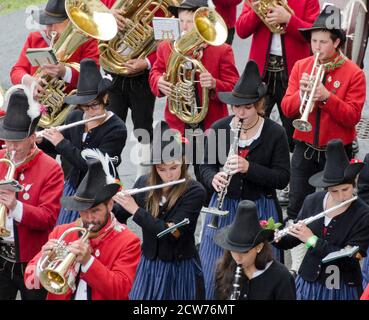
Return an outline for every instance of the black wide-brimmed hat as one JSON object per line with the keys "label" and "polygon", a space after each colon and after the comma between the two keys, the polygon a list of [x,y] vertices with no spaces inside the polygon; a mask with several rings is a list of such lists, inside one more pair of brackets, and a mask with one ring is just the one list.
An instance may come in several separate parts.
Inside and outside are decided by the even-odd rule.
{"label": "black wide-brimmed hat", "polygon": [[153,139],[150,150],[150,160],[141,163],[142,166],[151,166],[151,165],[167,163],[177,160],[181,161],[185,151],[184,139],[179,131],[174,129],[171,129],[165,121],[158,122],[153,131]]}
{"label": "black wide-brimmed hat", "polygon": [[236,215],[231,225],[229,225],[223,228],[213,237],[216,244],[226,250],[244,253],[247,252],[259,244],[265,241],[272,241],[274,237],[274,230],[268,229],[263,229],[260,224],[257,213],[257,209],[254,202],[247,200],[243,200],[238,205]]}
{"label": "black wide-brimmed hat", "polygon": [[333,140],[329,141],[326,151],[326,161],[325,166],[323,171],[317,173],[310,177],[309,182],[312,186],[316,187],[325,188],[342,184],[348,183],[352,183],[363,167],[364,163],[360,162],[356,162],[350,163],[344,148],[342,141],[338,139]]}
{"label": "black wide-brimmed hat", "polygon": [[207,7],[208,5],[208,1],[206,0],[184,0],[180,5],[176,6],[169,6],[168,9],[174,16],[178,17],[178,9],[186,9],[195,10],[201,7]]}
{"label": "black wide-brimmed hat", "polygon": [[0,120],[0,139],[4,140],[19,141],[26,139],[34,133],[39,120],[41,116],[40,105],[33,98],[33,94],[34,84],[31,89],[23,85],[16,85],[12,87],[6,92],[4,105],[2,109],[7,112]]}
{"label": "black wide-brimmed hat", "polygon": [[252,104],[258,101],[267,94],[267,85],[262,81],[257,64],[253,60],[249,60],[240,78],[235,85],[232,92],[220,92],[218,95],[220,100],[224,103],[231,105],[245,105]]}
{"label": "black wide-brimmed hat", "polygon": [[74,196],[64,197],[61,200],[62,207],[71,210],[86,210],[96,206],[105,201],[110,199],[118,192],[120,185],[115,181],[113,177],[106,173],[106,169],[104,170],[102,162],[95,159],[87,159],[88,171],[78,187]]}
{"label": "black wide-brimmed hat", "polygon": [[65,0],[49,0],[46,5],[45,9],[37,15],[34,11],[33,16],[34,18],[39,24],[44,25],[48,25],[60,23],[69,18],[68,17],[68,16],[65,9]]}
{"label": "black wide-brimmed hat", "polygon": [[299,30],[306,40],[310,42],[311,36],[311,32],[315,30],[327,30],[337,35],[340,39],[343,45],[346,40],[346,36],[344,32],[341,27],[342,26],[341,21],[341,13],[339,8],[331,5],[326,5],[323,9],[315,21],[311,28],[300,28]]}
{"label": "black wide-brimmed hat", "polygon": [[109,75],[103,77],[100,72],[99,68],[94,60],[89,58],[86,58],[80,61],[80,72],[77,87],[77,93],[69,96],[64,99],[65,104],[80,104],[82,105],[90,103],[100,95],[104,94],[110,89],[112,85],[111,76]]}

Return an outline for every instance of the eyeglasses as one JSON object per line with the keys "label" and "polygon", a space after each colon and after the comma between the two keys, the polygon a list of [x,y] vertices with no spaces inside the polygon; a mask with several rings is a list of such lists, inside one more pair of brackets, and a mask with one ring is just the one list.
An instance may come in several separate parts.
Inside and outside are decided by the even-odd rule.
{"label": "eyeglasses", "polygon": [[98,110],[102,104],[101,102],[94,102],[92,103],[84,105],[82,104],[79,106],[84,109],[88,109],[91,108],[93,110]]}

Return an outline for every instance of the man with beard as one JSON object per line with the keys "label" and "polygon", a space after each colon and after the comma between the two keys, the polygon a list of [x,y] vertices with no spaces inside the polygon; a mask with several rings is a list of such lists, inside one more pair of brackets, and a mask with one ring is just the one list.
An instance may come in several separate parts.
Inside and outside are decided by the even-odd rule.
{"label": "man with beard", "polygon": [[[139,238],[124,225],[119,223],[111,212],[113,205],[112,197],[116,194],[120,186],[109,173],[104,171],[102,162],[95,160],[88,160],[88,171],[78,188],[74,196],[62,198],[62,206],[68,209],[79,211],[81,218],[72,223],[57,226],[51,233],[48,241],[42,248],[41,252],[33,258],[27,266],[24,279],[27,288],[34,289],[40,286],[40,277],[42,270],[46,268],[45,261],[52,260],[53,250],[56,246],[61,235],[67,230],[73,227],[82,227],[90,230],[88,240],[83,241],[82,237],[76,232],[70,232],[63,239],[67,245],[67,250],[76,256],[76,263],[81,266],[77,274],[73,276],[73,269],[78,270],[78,265],[70,268],[65,277],[68,281],[68,291],[64,294],[55,294],[55,290],[50,290],[51,285],[46,288],[49,292],[47,296],[48,300],[120,300],[127,299],[132,286],[141,252]],[[74,282],[76,287],[72,290]],[[43,280],[42,285],[46,285]]]}

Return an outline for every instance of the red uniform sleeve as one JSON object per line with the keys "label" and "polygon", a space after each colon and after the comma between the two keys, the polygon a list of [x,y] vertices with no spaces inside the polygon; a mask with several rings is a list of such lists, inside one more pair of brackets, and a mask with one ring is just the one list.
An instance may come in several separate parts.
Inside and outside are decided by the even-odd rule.
{"label": "red uniform sleeve", "polygon": [[253,34],[257,29],[262,22],[259,17],[258,17],[250,6],[249,6],[246,1],[243,6],[243,9],[237,21],[236,22],[236,31],[239,37],[243,39],[247,38]]}
{"label": "red uniform sleeve", "polygon": [[39,193],[38,204],[35,206],[29,204],[23,203],[23,212],[22,219],[20,223],[21,224],[35,230],[51,230],[55,224],[61,207],[60,200],[63,194],[64,182],[64,175],[60,166],[56,162],[53,167],[49,167],[47,171],[48,172],[47,176],[44,176],[44,180],[42,184],[42,188]]}
{"label": "red uniform sleeve", "polygon": [[226,45],[226,50],[221,56],[219,64],[219,70],[221,70],[219,74],[219,79],[216,79],[216,89],[215,87],[216,94],[213,98],[218,99],[218,92],[228,92],[232,91],[235,84],[239,78],[239,74],[235,64],[234,54],[230,45]]}
{"label": "red uniform sleeve", "polygon": [[10,71],[10,75],[11,81],[13,85],[20,84],[24,75],[29,74],[31,74],[31,65],[25,54],[27,49],[32,47],[31,38],[32,33],[30,33],[27,38],[22,50],[19,56],[17,61]]}
{"label": "red uniform sleeve", "polygon": [[170,51],[171,44],[166,41],[162,41],[158,46],[156,53],[156,60],[152,67],[150,71],[149,77],[149,81],[150,87],[152,92],[155,96],[160,97],[164,96],[160,91],[158,88],[158,81],[161,76],[166,72],[166,68],[167,60],[169,57],[167,53],[167,52],[171,52]]}
{"label": "red uniform sleeve", "polygon": [[361,68],[354,72],[351,73],[350,82],[348,89],[345,95],[344,99],[342,99],[333,93],[331,91],[331,95],[324,106],[323,104],[321,108],[328,112],[332,119],[340,125],[344,127],[352,128],[360,121],[362,110],[365,103],[366,82],[364,73]]}
{"label": "red uniform sleeve", "polygon": [[[97,40],[93,39],[90,39],[78,48],[68,61],[80,63],[80,61],[86,58],[89,58],[94,60],[99,67],[99,53],[98,44]],[[72,79],[70,85],[70,87],[75,88],[77,87],[79,73],[76,69],[72,68]]]}
{"label": "red uniform sleeve", "polygon": [[147,56],[148,61],[149,60],[152,68],[152,66],[153,66],[157,58],[156,50],[152,52]]}
{"label": "red uniform sleeve", "polygon": [[369,285],[368,285],[362,295],[360,299],[361,300],[369,300]]}
{"label": "red uniform sleeve", "polygon": [[113,266],[109,269],[97,259],[94,259],[94,261],[86,273],[81,273],[81,278],[87,282],[93,291],[100,292],[101,296],[108,300],[124,300],[128,299],[128,295],[131,290],[136,273],[136,269],[140,259],[141,252],[140,241],[138,237],[130,232],[124,241],[125,246],[122,247],[118,256],[115,260]]}
{"label": "red uniform sleeve", "polygon": [[317,0],[313,0],[311,1],[307,1],[307,6],[303,17],[299,17],[294,14],[291,15],[291,18],[287,26],[286,31],[289,35],[295,38],[296,40],[304,42],[306,41],[298,29],[301,28],[307,28],[311,27],[314,22],[319,14],[320,12],[320,8],[319,1]]}

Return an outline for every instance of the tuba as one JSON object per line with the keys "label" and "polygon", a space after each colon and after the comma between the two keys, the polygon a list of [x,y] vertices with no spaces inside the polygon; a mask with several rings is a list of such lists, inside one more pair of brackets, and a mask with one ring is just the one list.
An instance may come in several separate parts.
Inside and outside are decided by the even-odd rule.
{"label": "tuba", "polygon": [[308,122],[308,118],[314,107],[313,98],[316,90],[319,83],[323,81],[324,75],[324,65],[319,65],[318,67],[318,62],[320,53],[318,50],[315,54],[315,58],[313,66],[311,72],[309,76],[309,86],[310,92],[305,91],[302,97],[299,109],[302,116],[298,119],[293,120],[293,125],[298,131],[308,132],[312,130],[312,125]]}
{"label": "tuba", "polygon": [[[204,120],[208,111],[209,97],[207,88],[202,88],[202,99],[201,106],[197,106],[195,87],[195,79],[196,73],[202,73],[207,71],[200,61],[202,53],[203,46],[207,44],[215,46],[221,45],[227,40],[228,29],[222,17],[214,10],[204,7],[196,10],[194,14],[194,28],[190,31],[174,42],[174,47],[167,66],[167,76],[166,81],[170,82],[173,86],[171,95],[168,99],[168,107],[170,112],[178,117],[183,122],[195,126]],[[191,58],[196,55],[198,58]]]}
{"label": "tuba", "polygon": [[[70,22],[57,41],[52,46],[60,63],[75,69],[79,72],[79,63],[65,63],[81,45],[88,41],[90,37],[101,40],[108,40],[114,37],[117,32],[117,25],[114,17],[106,7],[97,0],[65,0],[65,8]],[[40,83],[44,90],[40,94],[38,100],[39,103],[46,106],[46,111],[42,116],[38,124],[41,128],[47,128],[60,125],[64,122],[67,115],[74,106],[65,106],[64,99],[67,95],[65,92],[67,86],[64,80],[50,77],[46,75],[43,79],[44,84]],[[40,69],[37,69],[36,75],[40,75]],[[68,95],[76,93],[72,91]]]}
{"label": "tuba", "polygon": [[124,18],[128,21],[125,29],[117,34],[114,38],[109,41],[99,41],[100,57],[100,63],[103,68],[109,72],[122,75],[127,74],[127,70],[123,64],[132,59],[139,59],[144,58],[156,49],[156,42],[154,38],[154,32],[151,24],[156,12],[161,9],[165,17],[170,17],[171,13],[167,10],[168,6],[175,6],[181,3],[177,0],[117,0],[111,10],[125,8]]}
{"label": "tuba", "polygon": [[67,235],[73,232],[82,232],[81,241],[86,242],[88,239],[92,225],[90,225],[88,229],[81,227],[72,227],[66,230],[58,239],[56,247],[46,256],[41,261],[39,265],[40,275],[40,281],[43,287],[49,292],[53,294],[65,294],[70,288],[73,292],[75,289],[75,277],[78,272],[73,273],[76,269],[76,257],[73,253],[69,252],[64,239]]}
{"label": "tuba", "polygon": [[[23,187],[19,185],[19,184],[14,178],[16,167],[13,161],[12,160],[14,157],[15,151],[12,151],[12,153],[10,157],[10,159],[4,158],[0,159],[0,163],[5,163],[8,167],[7,173],[6,174],[4,178],[4,180],[0,181],[0,184],[7,184],[15,188],[16,191],[22,191]],[[10,235],[10,231],[6,229],[6,223],[7,209],[5,205],[4,204],[0,204],[0,237],[7,237]]]}
{"label": "tuba", "polygon": [[[269,24],[266,22],[266,18],[267,14],[271,8],[278,6],[282,6],[283,7],[291,14],[293,14],[293,11],[289,6],[286,0],[247,0],[248,3],[261,20],[268,28],[272,33],[283,34],[285,33],[285,28],[283,25],[277,24]],[[255,5],[253,3],[255,2],[259,2]]]}

